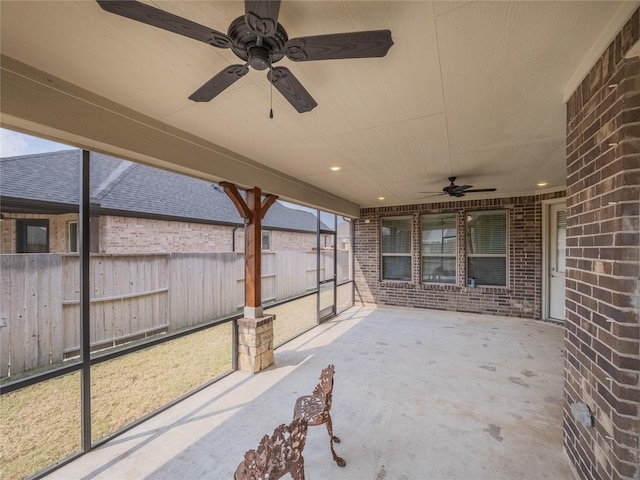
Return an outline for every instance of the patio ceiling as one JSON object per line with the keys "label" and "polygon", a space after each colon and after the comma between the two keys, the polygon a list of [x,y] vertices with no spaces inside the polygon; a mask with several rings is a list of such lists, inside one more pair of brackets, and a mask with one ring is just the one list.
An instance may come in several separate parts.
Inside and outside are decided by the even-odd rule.
{"label": "patio ceiling", "polygon": [[[442,196],[423,198],[422,191],[439,192],[452,174],[459,178],[458,184],[497,188],[497,197],[564,189],[566,177],[565,152],[565,101],[639,2],[582,2],[282,1],[279,21],[292,37],[359,30],[391,29],[394,44],[384,58],[295,63],[285,59],[279,64],[290,68],[319,104],[313,111],[300,115],[274,90],[273,101],[274,119],[268,118],[271,91],[264,72],[252,71],[209,103],[193,103],[187,97],[220,70],[239,61],[233,53],[108,13],[93,1],[0,1],[2,69],[2,126],[56,138],[72,144],[213,179],[225,179],[248,187],[257,185],[286,199],[356,216],[359,207],[442,201]],[[154,1],[155,6],[223,32],[244,11],[241,1]],[[89,109],[99,104],[101,111],[118,117],[108,123]],[[70,122],[76,101],[88,106]],[[36,108],[49,114],[34,114]]]}

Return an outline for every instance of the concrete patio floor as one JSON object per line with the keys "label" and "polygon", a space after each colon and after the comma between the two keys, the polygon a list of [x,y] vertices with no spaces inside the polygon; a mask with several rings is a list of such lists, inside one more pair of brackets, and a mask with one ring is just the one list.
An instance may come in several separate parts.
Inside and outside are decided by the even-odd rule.
{"label": "concrete patio floor", "polygon": [[548,479],[557,480],[576,478],[562,450],[563,329],[558,326],[524,319],[413,309],[356,307],[308,332],[276,350],[276,366],[255,375],[238,371],[49,475],[48,479],[231,479],[246,450],[257,447],[260,438],[291,418],[296,397],[312,392],[322,368],[333,362],[336,371],[332,415],[335,434],[342,438],[335,451],[347,461],[346,468],[338,468],[330,456],[326,427],[310,427],[304,452],[306,480]]}

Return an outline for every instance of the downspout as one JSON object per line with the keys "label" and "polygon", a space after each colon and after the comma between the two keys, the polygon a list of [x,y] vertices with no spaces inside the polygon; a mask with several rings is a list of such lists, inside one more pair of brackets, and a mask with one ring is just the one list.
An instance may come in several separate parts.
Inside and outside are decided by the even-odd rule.
{"label": "downspout", "polygon": [[232,230],[232,252],[235,252],[236,250],[236,238],[235,233],[239,226],[235,226]]}

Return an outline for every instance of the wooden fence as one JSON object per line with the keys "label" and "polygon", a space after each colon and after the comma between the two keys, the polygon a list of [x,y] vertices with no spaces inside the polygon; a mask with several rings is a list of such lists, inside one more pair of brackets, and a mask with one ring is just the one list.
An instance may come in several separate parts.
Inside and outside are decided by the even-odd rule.
{"label": "wooden fence", "polygon": [[[244,305],[244,259],[241,253],[174,253],[139,255],[91,255],[90,260],[90,330],[92,350],[99,350],[162,332],[170,332],[235,313]],[[4,377],[60,361],[79,354],[80,339],[79,268],[77,255],[51,254],[0,254],[1,267],[0,318],[0,375]],[[265,252],[263,256],[263,301],[282,300],[316,288],[317,270],[317,252]],[[332,270],[323,266],[321,271]]]}

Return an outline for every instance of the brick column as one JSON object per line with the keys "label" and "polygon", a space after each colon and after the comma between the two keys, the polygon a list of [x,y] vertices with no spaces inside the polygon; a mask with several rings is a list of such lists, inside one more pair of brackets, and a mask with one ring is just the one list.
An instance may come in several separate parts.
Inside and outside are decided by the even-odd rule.
{"label": "brick column", "polygon": [[[640,10],[636,10],[632,17],[602,56],[569,101],[567,107],[567,298],[566,302],[564,443],[566,452],[582,479],[640,479],[639,433],[640,429],[640,334],[638,292],[639,263],[640,137],[640,59],[624,57],[638,39],[640,28]],[[586,405],[592,414],[593,424],[579,421],[570,407],[579,403]]]}
{"label": "brick column", "polygon": [[273,337],[273,323],[275,315],[258,318],[242,318],[238,319],[238,366],[240,370],[256,373],[274,364]]}

